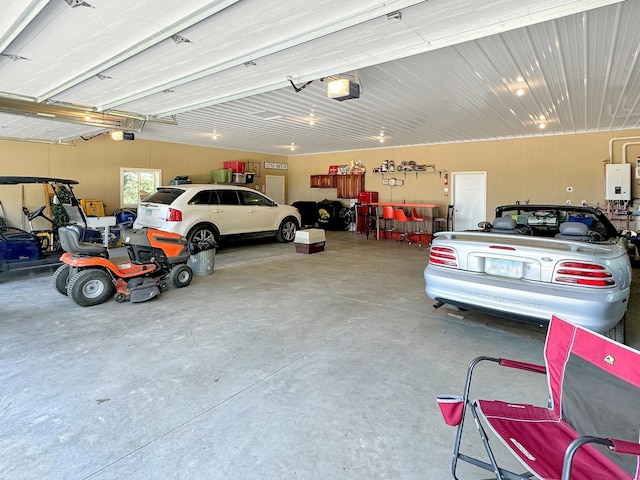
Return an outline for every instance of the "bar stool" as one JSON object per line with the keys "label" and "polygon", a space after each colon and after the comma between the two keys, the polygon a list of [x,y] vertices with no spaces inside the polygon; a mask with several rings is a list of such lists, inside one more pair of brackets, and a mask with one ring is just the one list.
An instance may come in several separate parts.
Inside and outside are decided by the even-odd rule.
{"label": "bar stool", "polygon": [[419,216],[417,211],[415,207],[412,207],[412,210],[410,219],[413,223],[415,227],[413,230],[413,235],[417,236],[419,246],[421,246],[422,236],[428,235],[426,224],[426,218]]}
{"label": "bar stool", "polygon": [[[398,240],[400,241],[407,240],[410,245],[411,242],[411,231],[409,230],[411,219],[407,217],[403,209],[399,208],[395,210],[395,218],[398,234]],[[402,225],[402,229],[400,229],[400,225]]]}
{"label": "bar stool", "polygon": [[386,238],[387,231],[391,239],[393,238],[393,235],[396,230],[395,225],[395,214],[393,206],[383,206],[383,215],[380,219],[384,221],[384,225],[382,234],[383,238]]}

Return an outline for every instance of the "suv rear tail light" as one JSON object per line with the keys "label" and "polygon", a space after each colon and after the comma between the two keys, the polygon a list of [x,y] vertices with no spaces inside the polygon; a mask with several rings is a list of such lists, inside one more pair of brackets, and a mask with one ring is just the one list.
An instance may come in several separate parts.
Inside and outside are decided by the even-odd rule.
{"label": "suv rear tail light", "polygon": [[607,268],[601,265],[581,262],[566,261],[561,263],[555,274],[554,281],[560,283],[567,283],[577,285],[600,287],[607,287],[615,285],[615,280]]}
{"label": "suv rear tail light", "polygon": [[182,212],[179,210],[171,208],[170,207],[167,215],[166,220],[166,221],[171,222],[181,222],[182,220]]}
{"label": "suv rear tail light", "polygon": [[457,255],[456,251],[452,248],[448,247],[439,247],[431,247],[429,254],[429,262],[437,265],[453,267],[458,268],[458,262]]}

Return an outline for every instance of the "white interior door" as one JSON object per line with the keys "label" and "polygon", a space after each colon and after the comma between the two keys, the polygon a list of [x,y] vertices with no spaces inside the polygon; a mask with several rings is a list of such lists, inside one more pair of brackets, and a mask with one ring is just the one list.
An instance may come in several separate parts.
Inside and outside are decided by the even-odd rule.
{"label": "white interior door", "polygon": [[486,220],[486,172],[452,172],[452,179],[453,187],[452,198],[452,202],[454,206],[454,230],[472,230],[476,229],[479,222]]}
{"label": "white interior door", "polygon": [[285,180],[284,176],[270,175],[266,175],[265,180],[265,194],[271,198],[279,204],[285,204]]}

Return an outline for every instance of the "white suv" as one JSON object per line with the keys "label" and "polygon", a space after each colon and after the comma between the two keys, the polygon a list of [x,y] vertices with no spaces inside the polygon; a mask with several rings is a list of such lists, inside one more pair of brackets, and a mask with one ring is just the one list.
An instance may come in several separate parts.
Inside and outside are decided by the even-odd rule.
{"label": "white suv", "polygon": [[233,185],[207,184],[202,185],[190,184],[158,187],[156,192],[145,198],[139,203],[134,228],[151,227],[184,235],[191,242],[212,239],[218,242],[222,239],[238,236],[246,237],[257,236],[275,236],[279,242],[292,242],[301,223],[301,218],[297,209],[288,205],[279,205],[268,197],[249,188]]}

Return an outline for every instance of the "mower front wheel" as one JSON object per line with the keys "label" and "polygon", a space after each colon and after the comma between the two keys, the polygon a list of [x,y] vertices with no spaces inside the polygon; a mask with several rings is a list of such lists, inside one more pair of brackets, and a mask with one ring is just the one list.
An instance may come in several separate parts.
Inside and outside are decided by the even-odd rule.
{"label": "mower front wheel", "polygon": [[52,281],[56,290],[60,293],[66,296],[68,295],[67,288],[69,277],[70,265],[64,264],[57,268],[52,277]]}
{"label": "mower front wheel", "polygon": [[182,264],[173,267],[169,274],[169,282],[173,287],[177,288],[181,288],[185,287],[189,285],[193,278],[193,272],[191,268],[187,265]]}
{"label": "mower front wheel", "polygon": [[80,271],[69,279],[67,290],[69,295],[75,303],[81,306],[91,306],[103,303],[112,295],[113,289],[113,283],[111,277],[104,271],[97,269],[86,269]]}

